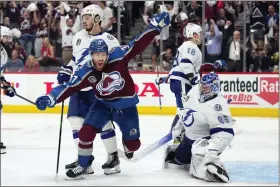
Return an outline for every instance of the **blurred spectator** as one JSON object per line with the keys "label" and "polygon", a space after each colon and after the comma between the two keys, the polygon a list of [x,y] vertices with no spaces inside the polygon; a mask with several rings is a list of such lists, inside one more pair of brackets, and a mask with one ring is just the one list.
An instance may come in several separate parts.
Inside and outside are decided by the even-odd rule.
{"label": "blurred spectator", "polygon": [[252,55],[253,61],[252,72],[269,72],[272,65],[271,62],[270,58],[268,55],[268,40],[267,35],[265,35],[264,40],[265,41],[258,40],[256,45],[254,38],[254,36],[252,33],[250,39],[252,47]]}
{"label": "blurred spectator", "polygon": [[24,65],[23,61],[19,58],[18,51],[14,49],[12,52],[11,60],[10,58],[7,63],[5,68],[5,72],[20,72],[24,69]]}
{"label": "blurred spectator", "polygon": [[2,2],[0,2],[0,24],[2,25],[3,24],[4,16],[4,8]]}
{"label": "blurred spectator", "polygon": [[[22,34],[20,38],[19,39],[20,44],[21,42],[21,46],[25,48],[27,56],[31,55],[31,52],[33,48],[33,44],[34,40],[33,33],[35,33],[37,26],[39,23],[39,19],[37,15],[37,11],[35,11],[29,14],[30,13],[26,10],[24,10],[21,18],[20,29],[20,30]],[[33,16],[30,16],[31,15]]]}
{"label": "blurred spectator", "polygon": [[36,59],[40,64],[40,66],[46,67],[50,67],[51,65],[56,66],[60,65],[57,61],[55,57],[54,48],[52,44],[50,42],[48,38],[49,37],[45,37],[44,39],[43,37],[43,44],[41,50],[41,57],[40,57],[37,59]]}
{"label": "blurred spectator", "polygon": [[33,55],[30,55],[27,59],[27,61],[25,63],[24,70],[22,71],[27,72],[38,72],[40,71],[40,67],[39,63],[38,63]]}
{"label": "blurred spectator", "polygon": [[8,7],[6,9],[6,16],[10,18],[10,22],[13,28],[14,27],[18,27],[18,23],[20,15],[20,12],[15,1],[16,0],[13,0],[8,3]]}
{"label": "blurred spectator", "polygon": [[188,15],[193,14],[200,18],[202,18],[202,8],[198,2],[194,0],[190,1],[187,5],[187,15],[190,16]]}
{"label": "blurred spectator", "polygon": [[38,58],[40,57],[41,53],[40,49],[42,48],[43,42],[43,38],[47,36],[48,36],[48,29],[47,24],[45,18],[42,18],[39,27],[37,28],[36,37],[34,45],[34,49],[35,57]]}
{"label": "blurred spectator", "polygon": [[[69,15],[69,13],[66,17],[66,9],[68,9],[68,13],[70,8],[67,4],[64,3],[61,3],[60,8],[60,14],[61,12],[60,20],[60,26],[62,34],[62,60],[65,65],[67,65],[70,61],[72,57],[73,50],[72,45],[72,40],[74,36],[77,32],[81,30],[81,20],[80,15],[77,15],[77,16],[74,23],[74,21]],[[75,12],[79,11],[76,9],[77,11]]]}
{"label": "blurred spectator", "polygon": [[241,45],[242,46],[240,38],[240,32],[236,30],[233,34],[233,37],[230,37],[225,47],[224,54],[223,58],[227,60],[227,71],[232,72],[242,72],[242,53],[243,53],[242,49]]}
{"label": "blurred spectator", "polygon": [[26,59],[27,58],[26,53],[24,48],[22,47],[21,46],[19,41],[15,41],[14,44],[13,48],[17,50],[18,52],[19,58],[24,62]]}
{"label": "blurred spectator", "polygon": [[165,50],[165,52],[162,56],[162,62],[161,69],[159,69],[163,72],[168,72],[172,69],[174,57],[172,52],[172,48],[169,46],[167,46]]}
{"label": "blurred spectator", "polygon": [[112,32],[113,26],[112,26],[115,21],[115,18],[114,18],[112,9],[106,6],[106,1],[97,1],[97,5],[99,5],[103,11],[103,19],[101,23],[101,27],[104,32],[109,32],[107,33],[113,34]]}
{"label": "blurred spectator", "polygon": [[269,30],[268,37],[271,38],[274,36],[274,31],[276,31],[276,33],[279,29],[279,16],[275,11],[275,9],[273,5],[269,5],[268,9],[268,13],[270,14],[266,15],[266,20],[265,24],[267,25]]}
{"label": "blurred spectator", "polygon": [[11,29],[12,28],[10,22],[10,18],[9,17],[5,17],[3,21],[3,26],[5,26]]}
{"label": "blurred spectator", "polygon": [[[210,26],[210,31],[205,32],[205,36],[207,49],[207,54],[206,61],[210,63],[213,63],[220,58],[221,54],[221,50],[222,44],[223,35],[221,31],[220,32],[214,20],[212,18],[210,21],[211,25]],[[208,27],[208,24],[207,25]]]}

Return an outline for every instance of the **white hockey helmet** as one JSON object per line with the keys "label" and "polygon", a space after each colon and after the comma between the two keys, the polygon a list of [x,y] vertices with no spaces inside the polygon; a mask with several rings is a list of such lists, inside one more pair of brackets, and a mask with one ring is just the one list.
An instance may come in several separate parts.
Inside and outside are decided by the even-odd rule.
{"label": "white hockey helmet", "polygon": [[81,16],[83,17],[85,15],[91,15],[93,19],[93,23],[94,25],[99,23],[99,22],[103,20],[103,11],[98,5],[92,4],[93,5],[89,5],[82,9]]}
{"label": "white hockey helmet", "polygon": [[11,30],[7,27],[3,26],[1,26],[0,30],[1,40],[1,42],[4,36],[9,42],[12,42],[12,36],[13,38]]}
{"label": "white hockey helmet", "polygon": [[[202,42],[200,41],[201,39],[201,34],[202,30],[201,26],[198,25],[193,23],[188,23],[185,27],[183,31],[183,33],[184,37],[189,38],[193,38],[196,40],[200,40],[198,41],[196,42]],[[196,34],[200,37],[198,38],[194,38],[194,33],[195,35]]]}

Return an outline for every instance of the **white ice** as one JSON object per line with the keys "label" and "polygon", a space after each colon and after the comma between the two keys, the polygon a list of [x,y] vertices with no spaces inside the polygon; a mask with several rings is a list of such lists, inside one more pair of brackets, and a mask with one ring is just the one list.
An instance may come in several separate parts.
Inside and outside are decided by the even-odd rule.
{"label": "white ice", "polygon": [[[213,183],[209,183],[192,178],[185,170],[171,169],[162,169],[163,152],[164,148],[160,148],[137,163],[130,163],[121,159],[121,173],[109,176],[104,175],[101,166],[105,161],[107,156],[99,135],[97,135],[94,145],[94,153],[95,159],[93,165],[96,174],[87,176],[85,180],[65,181],[65,174],[64,165],[75,160],[77,152],[72,137],[70,126],[65,115],[63,123],[62,140],[59,171],[58,177],[55,181],[58,140],[60,120],[60,116],[55,114],[6,114],[2,114],[1,139],[7,147],[7,153],[1,156],[1,182],[3,186],[12,185],[66,185],[70,186],[85,185],[97,186],[106,185],[143,185],[141,186],[154,185],[213,185]],[[279,154],[278,139],[279,134],[278,125],[278,119],[268,118],[236,118],[240,129],[241,133],[236,136],[231,149],[227,149],[221,156],[223,161],[278,161]],[[140,116],[140,122],[142,146],[140,150],[157,141],[167,133],[173,118],[172,116]],[[117,137],[119,144],[119,148],[121,148],[121,135],[119,130],[117,130]],[[234,185],[258,185],[249,183],[234,183]]]}

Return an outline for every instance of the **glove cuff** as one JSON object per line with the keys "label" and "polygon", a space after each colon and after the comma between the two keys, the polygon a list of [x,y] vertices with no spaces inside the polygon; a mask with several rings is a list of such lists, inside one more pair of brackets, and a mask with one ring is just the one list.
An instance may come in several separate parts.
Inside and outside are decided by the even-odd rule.
{"label": "glove cuff", "polygon": [[46,95],[49,97],[50,101],[50,106],[54,106],[56,104],[56,100],[54,96],[50,94]]}

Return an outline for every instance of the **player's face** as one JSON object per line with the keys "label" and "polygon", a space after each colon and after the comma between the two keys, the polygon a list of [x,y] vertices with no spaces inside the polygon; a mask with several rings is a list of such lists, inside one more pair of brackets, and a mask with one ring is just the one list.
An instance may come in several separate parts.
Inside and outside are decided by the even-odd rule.
{"label": "player's face", "polygon": [[201,32],[197,34],[194,34],[194,37],[198,46],[199,45],[201,44],[201,39],[202,35],[201,37],[202,33]]}
{"label": "player's face", "polygon": [[2,41],[4,44],[8,44],[12,42],[12,37],[10,36],[3,36]]}
{"label": "player's face", "polygon": [[206,85],[202,83],[200,83],[200,92],[204,94],[209,94],[211,91],[211,87],[208,85]]}
{"label": "player's face", "polygon": [[91,15],[85,15],[82,17],[82,21],[84,29],[86,29],[89,33],[93,28],[94,24],[93,23],[93,19]]}
{"label": "player's face", "polygon": [[104,67],[106,63],[107,59],[107,53],[105,52],[94,52],[92,55],[92,61],[95,68],[99,71],[101,71]]}

